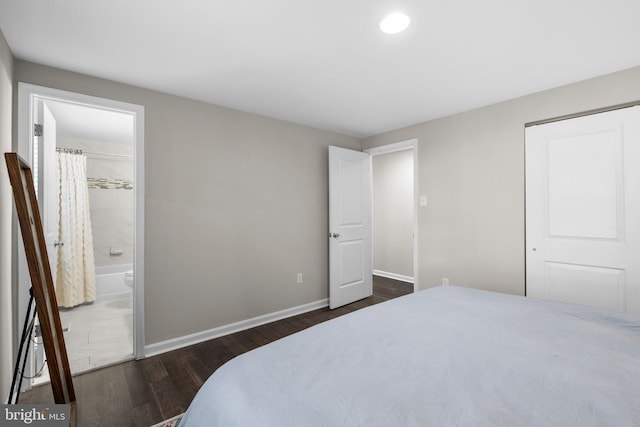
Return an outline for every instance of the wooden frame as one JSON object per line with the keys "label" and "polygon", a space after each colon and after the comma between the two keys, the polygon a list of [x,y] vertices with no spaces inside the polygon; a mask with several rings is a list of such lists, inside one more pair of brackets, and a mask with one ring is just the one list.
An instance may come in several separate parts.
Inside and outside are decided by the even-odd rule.
{"label": "wooden frame", "polygon": [[70,426],[75,426],[76,414],[76,399],[63,334],[43,230],[42,222],[37,202],[31,169],[16,153],[5,153],[5,159],[13,192],[28,265],[36,308],[41,328],[43,342],[45,349],[55,403],[60,404],[70,404]]}

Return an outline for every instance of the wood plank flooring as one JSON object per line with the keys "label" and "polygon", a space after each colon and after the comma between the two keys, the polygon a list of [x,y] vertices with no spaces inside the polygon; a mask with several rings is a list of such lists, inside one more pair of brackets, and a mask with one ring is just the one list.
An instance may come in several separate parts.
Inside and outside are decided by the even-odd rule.
{"label": "wood plank flooring", "polygon": [[[116,426],[147,427],[184,412],[202,384],[216,369],[233,357],[311,326],[362,308],[413,292],[413,285],[385,278],[374,276],[374,294],[370,297],[334,310],[324,308],[292,317],[142,360],[127,362],[73,377],[78,406],[78,423],[79,427],[92,426]],[[21,394],[20,403],[53,403],[53,397],[48,383]]]}

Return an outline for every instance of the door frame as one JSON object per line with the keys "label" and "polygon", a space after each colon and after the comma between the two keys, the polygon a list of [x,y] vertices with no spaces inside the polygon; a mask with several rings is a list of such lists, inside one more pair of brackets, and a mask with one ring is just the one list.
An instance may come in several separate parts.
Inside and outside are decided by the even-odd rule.
{"label": "door frame", "polygon": [[[420,291],[419,278],[419,266],[418,262],[419,258],[419,229],[418,212],[419,202],[418,167],[418,138],[411,139],[363,150],[365,152],[370,154],[370,162],[377,155],[387,154],[399,151],[409,150],[413,150],[413,184],[414,186],[413,205],[413,277],[414,292]],[[375,235],[372,240],[372,246],[375,238]],[[373,183],[373,175],[372,176],[371,182]],[[370,172],[373,173],[373,167]],[[373,254],[373,245],[372,252]]]}
{"label": "door frame", "polygon": [[[145,113],[144,106],[26,83],[18,81],[18,113],[17,152],[27,163],[31,164],[33,149],[32,141],[33,117],[33,104],[36,99],[50,100],[129,114],[133,116],[134,124],[134,237],[134,279],[133,302],[134,306],[133,329],[133,354],[136,359],[144,358],[145,331],[144,318],[144,218],[144,197],[145,193],[144,170],[144,135]],[[28,287],[29,279],[24,251],[20,249],[19,240],[14,239],[13,254],[17,260],[18,300],[18,314],[17,335],[19,337],[29,297]],[[14,220],[14,233],[17,233],[17,225]]]}

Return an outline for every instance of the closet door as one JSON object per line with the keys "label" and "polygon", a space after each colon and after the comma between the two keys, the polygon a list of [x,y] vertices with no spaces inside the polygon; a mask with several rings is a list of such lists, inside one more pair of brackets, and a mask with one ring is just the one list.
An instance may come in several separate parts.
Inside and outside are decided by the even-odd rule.
{"label": "closet door", "polygon": [[528,296],[564,301],[621,311],[640,312],[640,107],[636,106],[526,128],[526,283]]}

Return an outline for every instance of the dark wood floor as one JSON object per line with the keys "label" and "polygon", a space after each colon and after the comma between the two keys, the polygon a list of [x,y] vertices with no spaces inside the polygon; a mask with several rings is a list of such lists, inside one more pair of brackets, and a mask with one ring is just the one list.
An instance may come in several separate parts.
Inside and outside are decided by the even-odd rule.
{"label": "dark wood floor", "polygon": [[[184,412],[202,384],[216,369],[233,357],[311,326],[362,308],[413,292],[412,284],[374,276],[374,294],[368,298],[334,310],[320,309],[184,348],[141,360],[128,362],[73,377],[74,385],[78,406],[78,423],[79,427],[92,426],[134,426],[147,427]],[[20,403],[53,403],[53,398],[50,387],[47,383],[21,395]]]}

